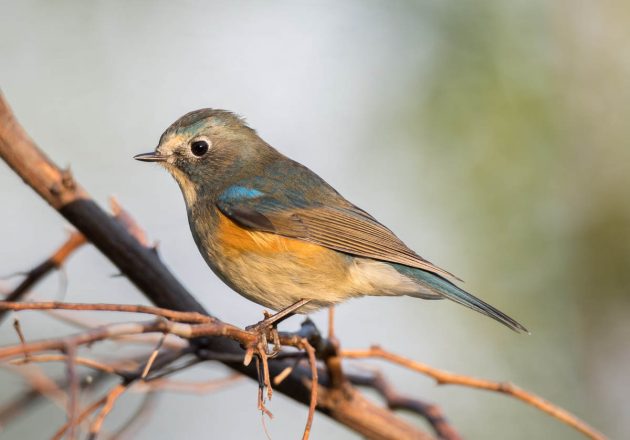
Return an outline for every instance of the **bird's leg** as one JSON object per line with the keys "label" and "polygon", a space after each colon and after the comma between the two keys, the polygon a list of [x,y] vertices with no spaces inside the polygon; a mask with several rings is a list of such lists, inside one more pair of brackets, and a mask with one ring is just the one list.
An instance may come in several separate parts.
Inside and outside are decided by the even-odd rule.
{"label": "bird's leg", "polygon": [[261,328],[268,328],[272,326],[276,326],[281,322],[294,315],[297,310],[309,302],[310,302],[310,299],[302,299],[297,302],[281,310],[275,314],[270,314],[265,311],[265,319],[253,325],[246,327],[246,330],[251,331],[257,330]]}
{"label": "bird's leg", "polygon": [[266,338],[268,331],[274,344],[274,349],[268,355],[271,357],[276,355],[280,350],[279,336],[277,330],[277,325],[281,322],[294,315],[297,310],[309,302],[310,302],[310,299],[301,299],[295,303],[281,310],[275,314],[270,314],[266,311],[263,312],[265,317],[266,318],[256,324],[246,327],[246,330],[259,333],[262,337]]}
{"label": "bird's leg", "polygon": [[335,317],[335,307],[336,306],[332,305],[328,307],[328,339],[331,340],[336,339],[335,336],[334,315]]}

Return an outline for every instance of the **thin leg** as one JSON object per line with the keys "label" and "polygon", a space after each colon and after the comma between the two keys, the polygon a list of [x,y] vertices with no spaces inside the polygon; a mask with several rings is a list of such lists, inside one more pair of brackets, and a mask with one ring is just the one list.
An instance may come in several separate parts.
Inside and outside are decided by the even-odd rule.
{"label": "thin leg", "polygon": [[274,327],[281,322],[294,315],[297,310],[303,306],[311,301],[310,299],[303,299],[281,310],[275,314],[268,316],[263,320],[254,325],[246,327],[247,330],[253,330],[261,328],[265,328]]}
{"label": "thin leg", "polygon": [[334,328],[335,330],[334,322],[335,310],[335,306],[334,305],[330,306],[329,305],[328,313],[329,311],[328,322],[328,338],[330,339],[334,339],[335,337],[335,333]]}

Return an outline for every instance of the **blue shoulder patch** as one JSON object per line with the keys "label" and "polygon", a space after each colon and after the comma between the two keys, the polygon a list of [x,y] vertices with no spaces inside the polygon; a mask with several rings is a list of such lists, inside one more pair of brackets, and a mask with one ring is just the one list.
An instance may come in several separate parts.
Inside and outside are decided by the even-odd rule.
{"label": "blue shoulder patch", "polygon": [[219,196],[219,200],[223,202],[231,202],[246,199],[251,199],[259,197],[264,195],[264,193],[260,191],[255,189],[242,186],[235,185],[228,188]]}

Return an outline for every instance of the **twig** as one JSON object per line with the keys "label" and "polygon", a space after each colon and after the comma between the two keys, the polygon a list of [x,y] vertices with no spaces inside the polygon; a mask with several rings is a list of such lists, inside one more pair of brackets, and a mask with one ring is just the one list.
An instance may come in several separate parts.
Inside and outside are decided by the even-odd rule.
{"label": "twig", "polygon": [[116,432],[110,436],[110,440],[118,439],[128,436],[130,439],[135,427],[143,426],[146,419],[152,411],[155,406],[158,395],[154,390],[150,390],[145,395],[142,401],[138,407],[122,426],[120,426]]}
{"label": "twig", "polygon": [[377,346],[373,346],[368,350],[342,350],[340,354],[345,358],[380,358],[434,378],[438,385],[452,384],[498,392],[509,395],[548,414],[579,431],[588,437],[595,440],[606,440],[605,436],[569,412],[530,392],[524,390],[510,383],[493,381],[450,373],[410,359],[389,352]]}
{"label": "twig", "polygon": [[149,243],[146,233],[135,220],[122,206],[115,197],[109,197],[110,209],[117,221],[121,223],[124,227],[139,243],[147,248],[151,249],[155,248]]}
{"label": "twig", "polygon": [[213,379],[205,381],[194,381],[190,382],[165,379],[158,379],[147,382],[141,382],[136,385],[136,389],[143,390],[145,388],[151,392],[160,391],[195,394],[206,394],[231,385],[242,380],[243,376],[239,374],[232,374],[224,378],[218,379]]}
{"label": "twig", "polygon": [[[14,318],[13,326],[17,334],[19,339],[22,346],[26,345],[26,341],[21,328],[20,321],[16,318],[15,320]],[[29,356],[29,352],[28,354],[25,350],[24,355],[24,360],[28,362]]]}
{"label": "twig", "polygon": [[[82,357],[75,356],[74,361],[76,364],[84,366],[110,374],[122,375],[131,373],[131,370],[124,371],[116,368],[109,364],[102,363],[95,360]],[[11,364],[16,365],[22,365],[28,363],[66,362],[68,362],[68,356],[61,354],[49,354],[47,355],[31,355],[28,359],[20,358],[10,361]]]}
{"label": "twig", "polygon": [[[37,283],[53,270],[61,270],[66,260],[78,249],[87,242],[85,236],[77,231],[73,231],[65,242],[48,258],[27,272],[24,280],[12,291],[4,298],[5,301],[12,302],[17,302]],[[110,197],[110,203],[111,209],[115,219],[121,223],[128,231],[132,235],[142,244],[148,248],[150,247],[145,233],[130,215],[122,207],[114,197]],[[1,323],[8,310],[0,310],[0,323]]]}
{"label": "twig", "polygon": [[[50,378],[38,367],[34,365],[28,365],[26,368],[22,367],[18,368],[14,366],[5,364],[0,364],[1,367],[15,374],[19,375],[30,385],[32,393],[26,392],[22,399],[18,398],[15,402],[7,404],[0,409],[0,425],[7,425],[21,410],[21,404],[17,402],[23,403],[29,400],[28,397],[32,395],[37,395],[45,397],[62,409],[67,408],[67,399],[63,389],[68,383],[59,384]],[[24,358],[19,359],[24,360]]]}
{"label": "twig", "polygon": [[40,302],[29,302],[13,303],[4,301],[0,301],[0,310],[12,310],[16,311],[31,310],[66,310],[99,311],[124,312],[143,314],[149,314],[166,318],[173,321],[195,323],[205,323],[212,322],[214,318],[195,312],[181,312],[162,308],[143,305],[110,304],[100,303],[72,303],[52,301]]}
{"label": "twig", "polygon": [[113,388],[106,396],[104,404],[102,408],[91,425],[88,438],[90,440],[95,440],[101,430],[104,420],[113,408],[115,403],[118,399],[129,387],[129,383],[122,383]]}
{"label": "twig", "polygon": [[72,344],[68,344],[64,349],[66,356],[66,368],[69,385],[69,392],[67,413],[68,417],[69,430],[68,439],[73,440],[76,438],[76,427],[75,420],[77,416],[78,400],[78,393],[79,387],[75,361],[76,351],[76,346]]}
{"label": "twig", "polygon": [[399,394],[380,372],[377,371],[370,375],[348,374],[346,376],[348,380],[355,385],[370,387],[377,391],[385,400],[388,408],[393,410],[402,409],[413,412],[425,418],[432,427],[440,439],[447,440],[461,440],[461,437],[450,423],[446,419],[441,410],[438,406],[424,402],[418,399],[412,398]]}
{"label": "twig", "polygon": [[[12,401],[0,408],[0,427],[6,426],[10,423],[15,421],[31,406],[43,401],[44,396],[48,398],[61,408],[67,408],[65,392],[61,391],[69,386],[66,378],[55,382],[42,373],[33,378],[32,372],[22,366],[11,370],[25,377],[26,381],[30,384],[31,388],[23,393]],[[80,387],[84,389],[95,386],[104,380],[108,375],[99,371],[96,375],[89,374],[83,376],[80,381]]]}
{"label": "twig", "polygon": [[142,373],[141,378],[141,379],[145,379],[147,376],[158,354],[160,349],[162,346],[167,335],[165,332],[160,339],[156,347],[151,354]]}
{"label": "twig", "polygon": [[309,363],[311,372],[311,394],[309,406],[309,410],[306,424],[303,435],[302,440],[307,440],[309,438],[315,411],[317,406],[318,398],[318,380],[317,361],[315,351],[313,347],[306,338],[300,337],[296,335],[289,337],[280,335],[280,340],[281,344],[294,346],[303,350],[308,354]]}
{"label": "twig", "polygon": [[302,360],[302,357],[296,357],[294,361],[293,365],[287,366],[284,370],[274,377],[273,381],[274,385],[279,385],[285,379],[286,379]]}
{"label": "twig", "polygon": [[63,350],[67,344],[84,345],[123,335],[133,335],[145,333],[166,332],[188,339],[204,336],[226,336],[247,345],[257,342],[257,336],[249,332],[219,321],[202,324],[185,324],[159,319],[161,320],[139,323],[128,323],[114,324],[97,328],[66,337],[27,343],[22,346],[12,346],[0,348],[0,358],[9,357],[24,352],[39,352],[49,350]]}
{"label": "twig", "polygon": [[[86,242],[85,238],[81,233],[74,231],[68,238],[52,255],[42,262],[26,273],[25,279],[11,292],[3,300],[13,302],[18,301],[38,282],[48,274],[49,272],[62,266],[65,261],[72,253]],[[1,323],[8,310],[0,310],[0,321]]]}
{"label": "twig", "polygon": [[[93,318],[88,319],[84,318],[80,318],[71,313],[72,311],[45,310],[44,312],[48,315],[60,321],[68,324],[79,329],[91,329],[102,326],[107,325],[108,322],[96,320]],[[126,343],[147,344],[158,344],[162,335],[142,334],[144,335],[124,336],[113,338],[110,341],[117,341]],[[173,349],[181,349],[188,345],[187,343],[175,337],[169,337],[168,334],[166,340],[162,343],[162,347]]]}
{"label": "twig", "polygon": [[303,338],[301,344],[304,350],[308,353],[310,366],[311,366],[311,375],[312,379],[311,384],[311,398],[309,406],[309,412],[303,436],[303,440],[307,440],[309,437],[317,404],[318,377],[317,364],[315,353],[315,351],[311,345]]}
{"label": "twig", "polygon": [[[98,400],[94,402],[84,409],[74,421],[75,424],[79,424],[83,422],[86,418],[107,401],[107,394]],[[67,422],[54,433],[50,440],[59,440],[63,437],[70,427],[70,424]]]}

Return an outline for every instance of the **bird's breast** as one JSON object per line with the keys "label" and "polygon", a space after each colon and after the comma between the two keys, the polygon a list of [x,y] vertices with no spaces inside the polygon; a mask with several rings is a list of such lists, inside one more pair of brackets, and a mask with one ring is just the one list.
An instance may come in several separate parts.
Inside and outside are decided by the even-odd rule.
{"label": "bird's breast", "polygon": [[217,210],[214,214],[214,221],[211,227],[203,226],[195,228],[194,234],[200,250],[215,273],[239,293],[251,300],[270,308],[277,310],[290,305],[301,299],[307,298],[312,300],[311,309],[335,303],[343,300],[354,293],[353,282],[350,272],[352,257],[315,244],[266,232],[256,231],[242,227]]}

